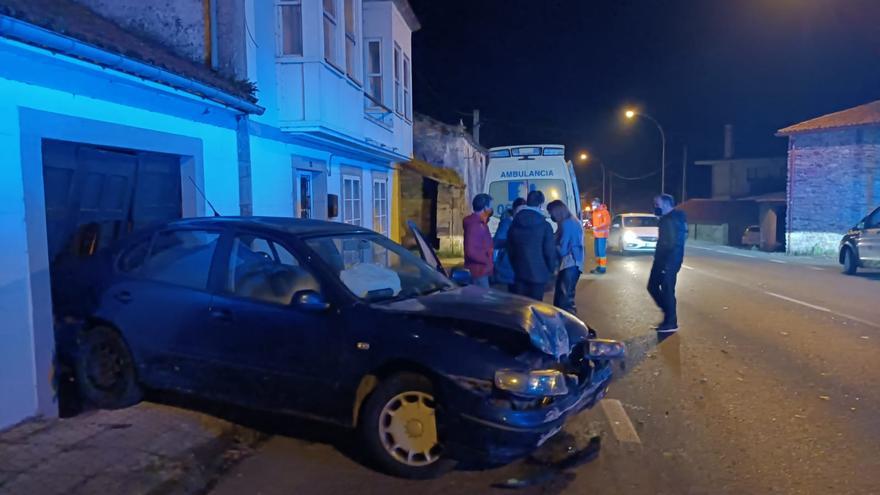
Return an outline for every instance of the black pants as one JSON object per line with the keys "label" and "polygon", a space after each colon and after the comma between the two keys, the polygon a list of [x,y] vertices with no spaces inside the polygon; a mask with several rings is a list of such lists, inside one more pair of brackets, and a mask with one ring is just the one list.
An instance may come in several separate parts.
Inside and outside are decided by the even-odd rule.
{"label": "black pants", "polygon": [[676,264],[668,265],[655,263],[652,267],[648,283],[647,289],[657,305],[664,312],[664,324],[677,326],[677,318],[675,288],[680,265]]}
{"label": "black pants", "polygon": [[514,284],[514,291],[516,294],[531,298],[539,301],[543,300],[544,291],[546,284],[544,283],[537,283],[522,281],[516,281]]}
{"label": "black pants", "polygon": [[554,296],[554,305],[576,315],[576,309],[575,296],[576,288],[581,272],[577,266],[573,266],[558,272],[556,282]]}

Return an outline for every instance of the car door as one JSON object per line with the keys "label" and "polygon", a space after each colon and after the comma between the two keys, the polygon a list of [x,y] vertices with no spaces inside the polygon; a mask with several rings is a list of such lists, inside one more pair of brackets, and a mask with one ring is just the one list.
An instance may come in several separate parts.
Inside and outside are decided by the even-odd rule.
{"label": "car door", "polygon": [[417,242],[421,258],[430,266],[434,268],[445,276],[449,276],[432,246],[428,242],[415,223],[410,220],[407,224]]}
{"label": "car door", "polygon": [[221,234],[221,230],[199,229],[170,229],[158,232],[134,243],[122,252],[117,262],[117,276],[114,283],[103,293],[98,316],[111,322],[119,328],[134,354],[139,365],[142,380],[157,388],[198,390],[207,378],[199,362],[194,361],[190,349],[201,338],[201,329],[205,327],[211,302],[210,279]]}
{"label": "car door", "polygon": [[877,208],[869,215],[864,219],[864,227],[859,237],[858,245],[860,259],[867,261],[876,262],[880,261],[880,208]]}
{"label": "car door", "polygon": [[312,303],[324,297],[322,286],[312,269],[288,245],[268,236],[240,231],[230,235],[229,242],[224,243],[220,283],[210,305],[209,322],[197,351],[216,371],[216,380],[211,387],[232,401],[277,410],[291,410],[320,415],[328,415],[335,404],[334,389],[334,373],[338,367],[344,333],[337,308],[315,304],[308,307],[294,302],[295,298],[307,291],[314,297]]}
{"label": "car door", "polygon": [[613,218],[609,235],[608,244],[611,246],[618,246],[622,228],[622,217],[619,215]]}

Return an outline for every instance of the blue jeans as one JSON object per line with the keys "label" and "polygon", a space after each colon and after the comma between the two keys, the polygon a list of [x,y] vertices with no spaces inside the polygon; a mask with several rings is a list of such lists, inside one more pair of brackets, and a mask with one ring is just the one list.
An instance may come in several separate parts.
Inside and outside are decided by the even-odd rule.
{"label": "blue jeans", "polygon": [[594,244],[595,254],[597,261],[597,266],[596,271],[600,273],[605,273],[607,265],[606,248],[607,238],[594,238]]}
{"label": "blue jeans", "polygon": [[485,288],[490,288],[489,277],[488,275],[485,276],[477,277],[472,280],[472,285]]}
{"label": "blue jeans", "polygon": [[581,272],[577,266],[573,266],[559,271],[557,275],[554,296],[554,305],[573,314],[577,314],[576,309],[575,296],[576,288]]}

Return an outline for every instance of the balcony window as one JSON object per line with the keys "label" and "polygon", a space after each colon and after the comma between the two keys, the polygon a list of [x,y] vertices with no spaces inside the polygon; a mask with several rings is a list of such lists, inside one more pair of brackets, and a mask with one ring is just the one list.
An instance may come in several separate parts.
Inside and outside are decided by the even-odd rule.
{"label": "balcony window", "polygon": [[404,115],[407,120],[412,120],[411,105],[411,74],[410,67],[411,63],[409,58],[405,56],[403,60],[403,91]]}
{"label": "balcony window", "polygon": [[357,44],[358,36],[358,12],[356,0],[344,0],[345,12],[344,10],[345,20],[345,43],[346,71],[349,77],[355,81],[359,81],[357,74],[358,62],[357,58],[359,53]]}
{"label": "balcony window", "polygon": [[323,26],[324,48],[324,56],[325,60],[338,67],[338,60],[337,49],[338,21],[336,0],[323,0]]}
{"label": "balcony window", "polygon": [[303,56],[302,18],[302,8],[300,0],[280,0],[278,5],[279,56]]}
{"label": "balcony window", "polygon": [[394,73],[394,110],[399,114],[403,114],[401,78],[401,48],[395,43],[394,52],[394,57],[393,61],[394,67],[393,69]]}
{"label": "balcony window", "polygon": [[349,176],[347,175],[343,177],[343,222],[348,224],[360,226],[362,221],[361,184],[361,178],[356,176]]}
{"label": "balcony window", "polygon": [[367,40],[367,68],[366,72],[367,82],[367,95],[372,102],[377,105],[384,105],[383,94],[383,81],[381,57],[381,40]]}

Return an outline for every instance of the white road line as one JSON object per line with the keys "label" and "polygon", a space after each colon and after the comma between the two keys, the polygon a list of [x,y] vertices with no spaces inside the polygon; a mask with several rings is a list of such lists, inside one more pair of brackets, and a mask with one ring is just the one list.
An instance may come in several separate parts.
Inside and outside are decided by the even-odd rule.
{"label": "white road line", "polygon": [[877,328],[880,328],[880,324],[867,320],[844,313],[840,313],[824,307],[815,305],[809,303],[768,291],[765,291],[765,294],[797,304],[811,308],[819,311],[828,313],[865,325]]}
{"label": "white road line", "polygon": [[824,271],[824,268],[815,266],[809,266],[808,264],[808,268],[814,270],[820,271]]}
{"label": "white road line", "polygon": [[767,260],[774,263],[787,264],[787,262],[782,260],[771,259]]}
{"label": "white road line", "polygon": [[630,443],[641,444],[641,441],[628,415],[619,400],[610,399],[605,399],[601,400],[600,404],[610,424],[612,430],[617,440],[623,443]]}
{"label": "white road line", "polygon": [[694,270],[694,268],[685,264],[682,264],[682,267],[689,270]]}
{"label": "white road line", "polygon": [[797,304],[801,305],[820,311],[824,312],[833,313],[833,311],[827,308],[820,306],[815,305],[779,294],[767,291],[765,291],[765,294]]}

